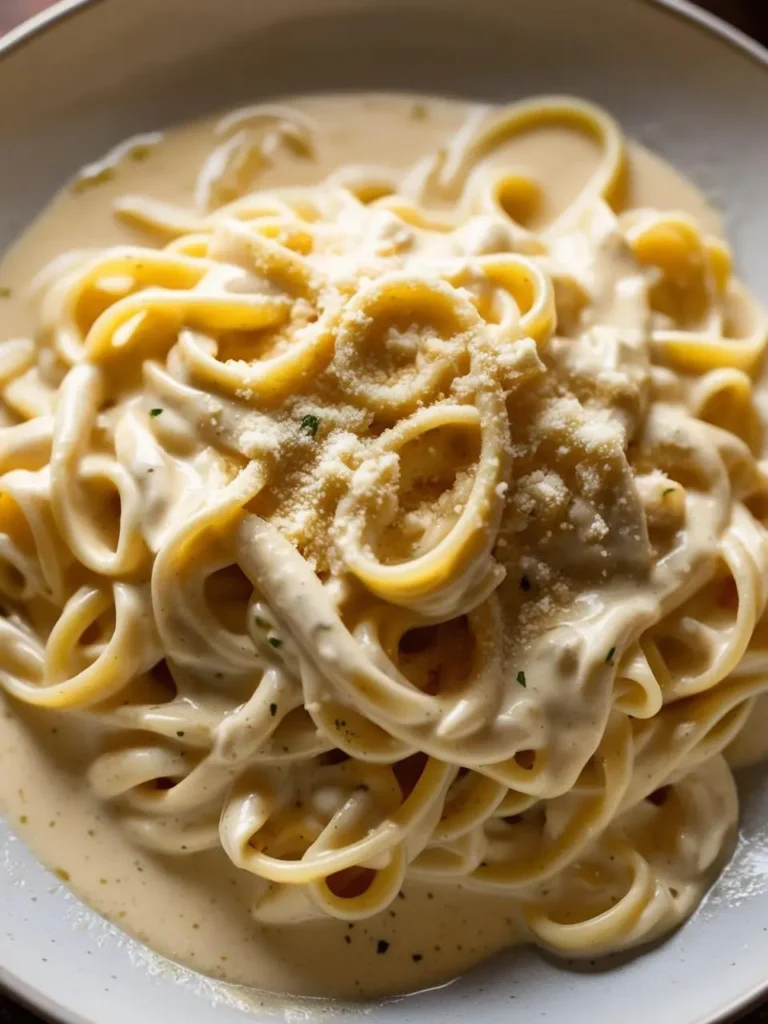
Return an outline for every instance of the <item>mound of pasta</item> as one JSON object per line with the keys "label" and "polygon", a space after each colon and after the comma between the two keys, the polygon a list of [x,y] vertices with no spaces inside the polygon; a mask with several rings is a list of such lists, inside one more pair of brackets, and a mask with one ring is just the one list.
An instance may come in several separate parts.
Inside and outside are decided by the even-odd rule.
{"label": "mound of pasta", "polygon": [[[253,134],[269,122],[273,144],[312,149],[311,130],[302,120],[256,110],[239,115],[200,181],[197,211],[126,196],[117,214],[145,234],[146,244],[77,253],[47,276],[36,336],[7,340],[0,349],[3,424],[0,437],[0,684],[16,701],[89,719],[97,733],[88,782],[135,842],[161,854],[184,856],[219,847],[254,880],[253,915],[273,926],[329,916],[353,922],[387,909],[407,879],[508,895],[529,940],[565,955],[594,954],[642,944],[673,928],[695,908],[730,852],[737,819],[736,787],[723,753],[768,685],[768,518],[762,426],[752,392],[767,336],[761,312],[733,277],[729,249],[686,214],[625,207],[626,163],[622,132],[608,115],[582,102],[548,97],[487,114],[409,171],[346,166],[315,186],[241,192]],[[544,124],[563,124],[597,141],[602,159],[581,194],[542,231],[529,227],[540,189],[530,177],[486,160],[500,144]]]}

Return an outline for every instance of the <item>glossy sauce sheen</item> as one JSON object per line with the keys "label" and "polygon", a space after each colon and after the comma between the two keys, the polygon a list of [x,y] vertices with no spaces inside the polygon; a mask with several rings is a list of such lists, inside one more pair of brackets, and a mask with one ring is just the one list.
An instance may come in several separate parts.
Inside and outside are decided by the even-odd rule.
{"label": "glossy sauce sheen", "polygon": [[[77,717],[5,705],[0,723],[0,807],[18,834],[84,901],[165,956],[227,981],[296,994],[359,996],[423,988],[459,974],[494,951],[517,941],[500,896],[408,884],[391,908],[374,918],[351,924],[328,920],[284,927],[261,927],[250,917],[251,879],[218,850],[183,858],[153,857],[130,845],[105,807],[97,802],[84,778],[95,753],[92,733],[78,726]],[[125,158],[99,184],[84,191],[65,190],[0,267],[0,285],[12,295],[0,301],[3,337],[26,334],[34,329],[33,309],[21,299],[35,275],[62,251],[136,242],[139,236],[113,218],[113,203],[128,192],[191,207],[198,170],[215,143],[213,121],[171,132],[137,159]],[[409,166],[436,149],[465,122],[470,107],[445,100],[379,96],[350,98],[309,98],[289,102],[321,123],[315,158],[283,152],[257,179],[258,188],[317,182],[341,164],[358,163]],[[497,159],[531,172],[545,187],[544,223],[572,200],[594,168],[598,153],[586,138],[562,128],[538,129],[502,147]],[[719,231],[718,219],[695,189],[659,160],[637,147],[632,149],[629,206],[671,207],[689,212],[709,230]]]}

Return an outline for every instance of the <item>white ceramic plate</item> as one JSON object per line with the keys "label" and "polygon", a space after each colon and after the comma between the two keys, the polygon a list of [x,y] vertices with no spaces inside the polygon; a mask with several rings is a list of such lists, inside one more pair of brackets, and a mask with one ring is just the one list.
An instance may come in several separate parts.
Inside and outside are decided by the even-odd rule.
{"label": "white ceramic plate", "polygon": [[[679,166],[724,210],[745,280],[768,302],[768,205],[765,194],[768,159],[768,52],[678,0],[354,0],[76,0],[64,3],[7,38],[0,51],[0,247],[5,247],[73,171],[128,135],[267,94],[334,88],[408,88],[505,101],[546,90],[580,93],[610,107],[630,132]],[[375,1024],[497,1023],[545,1019],[572,1024],[698,1024],[720,1021],[768,988],[768,773],[755,771],[743,780],[743,835],[733,865],[693,920],[666,943],[609,971],[566,971],[527,951],[504,954],[447,988],[374,1007],[333,1007],[319,1003],[279,1003],[215,984],[160,960],[89,911],[63,888],[0,823],[0,982],[57,1020],[82,1024],[159,1024],[183,1019],[188,1024],[237,1024],[246,1010],[257,1021],[315,1021],[342,1014],[345,1021]],[[307,53],[320,48],[327,56],[322,75],[309,77]]]}

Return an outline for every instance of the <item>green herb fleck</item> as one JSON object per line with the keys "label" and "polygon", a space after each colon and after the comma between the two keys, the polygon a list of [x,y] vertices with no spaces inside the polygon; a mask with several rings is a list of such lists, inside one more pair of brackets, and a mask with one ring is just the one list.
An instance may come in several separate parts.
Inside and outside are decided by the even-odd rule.
{"label": "green herb fleck", "polygon": [[177,730],[176,735],[181,738],[184,737],[185,733],[183,730]]}
{"label": "green herb fleck", "polygon": [[526,575],[523,575],[520,580],[520,587],[523,591],[527,592],[531,590],[531,585],[530,581]]}
{"label": "green herb fleck", "polygon": [[0,299],[7,299],[11,298],[12,294],[12,290],[8,287],[0,287]]}
{"label": "green herb fleck", "polygon": [[669,488],[665,489],[662,494],[662,497],[666,497],[668,495],[672,493],[676,490],[673,486]]}
{"label": "green herb fleck", "polygon": [[610,648],[605,659],[605,663],[611,663],[616,651],[615,646]]}
{"label": "green herb fleck", "polygon": [[319,427],[319,419],[313,415],[305,415],[301,421],[301,430],[305,432],[313,438],[315,437]]}
{"label": "green herb fleck", "polygon": [[27,824],[28,822],[28,816],[26,815],[21,815],[19,820],[21,824]]}
{"label": "green herb fleck", "polygon": [[275,718],[277,711],[277,704],[275,703],[271,703],[269,708],[271,716]]}
{"label": "green herb fleck", "polygon": [[150,411],[150,416],[154,418],[162,414],[163,410],[162,408],[152,408]]}
{"label": "green herb fleck", "polygon": [[282,645],[282,640],[276,637],[268,637],[268,641],[271,646],[276,649],[280,648]]}
{"label": "green herb fleck", "polygon": [[256,616],[255,618],[255,622],[257,626],[263,629],[267,629],[270,628],[270,623],[262,617]]}
{"label": "green herb fleck", "polygon": [[426,105],[422,103],[415,103],[411,110],[411,117],[415,120],[426,120],[428,113]]}
{"label": "green herb fleck", "polygon": [[388,941],[381,939],[377,941],[377,954],[384,954],[388,951],[390,944]]}
{"label": "green herb fleck", "polygon": [[70,880],[70,876],[69,872],[64,869],[60,868],[55,868],[54,874],[62,881],[67,882]]}
{"label": "green herb fleck", "polygon": [[521,670],[517,673],[516,680],[524,689],[527,685],[526,679],[524,671]]}
{"label": "green herb fleck", "polygon": [[412,960],[416,963],[420,962],[423,958],[422,954],[415,953],[413,954],[412,955]]}

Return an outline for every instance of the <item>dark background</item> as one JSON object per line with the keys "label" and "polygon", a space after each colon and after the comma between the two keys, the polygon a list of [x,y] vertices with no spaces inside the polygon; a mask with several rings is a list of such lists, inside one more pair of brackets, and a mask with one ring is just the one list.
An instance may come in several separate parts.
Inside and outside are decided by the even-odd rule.
{"label": "dark background", "polygon": [[[703,8],[723,18],[768,45],[768,0],[694,0]],[[27,18],[51,5],[54,0],[0,0],[0,34]],[[39,1024],[39,1018],[18,1007],[0,994],[0,1024]],[[768,1002],[763,1007],[746,1016],[742,1024],[768,1024]],[[768,963],[766,970],[768,976]]]}

